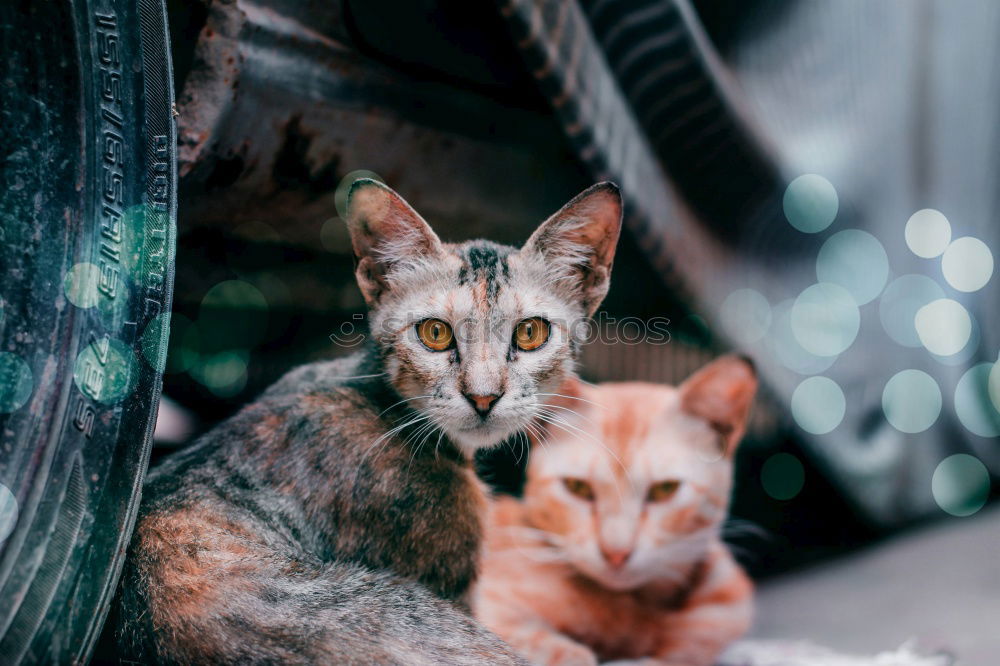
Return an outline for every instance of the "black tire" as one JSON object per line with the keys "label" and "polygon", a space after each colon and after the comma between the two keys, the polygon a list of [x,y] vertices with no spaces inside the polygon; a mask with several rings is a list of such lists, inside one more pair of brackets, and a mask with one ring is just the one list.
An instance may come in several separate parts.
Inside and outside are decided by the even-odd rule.
{"label": "black tire", "polygon": [[0,305],[0,603],[0,664],[87,662],[112,597],[135,516],[160,393],[173,283],[176,184],[172,81],[163,0],[128,2],[7,0],[0,4],[0,151]]}

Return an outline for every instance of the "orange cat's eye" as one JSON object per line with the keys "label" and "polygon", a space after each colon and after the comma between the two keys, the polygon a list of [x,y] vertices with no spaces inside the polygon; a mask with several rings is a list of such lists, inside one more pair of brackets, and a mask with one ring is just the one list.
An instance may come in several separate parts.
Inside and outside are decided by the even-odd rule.
{"label": "orange cat's eye", "polygon": [[548,322],[539,317],[532,317],[521,321],[517,325],[514,332],[514,343],[520,349],[526,351],[531,351],[537,349],[548,339],[550,331]]}
{"label": "orange cat's eye", "polygon": [[426,319],[417,324],[417,333],[420,340],[425,346],[434,351],[443,351],[448,349],[452,346],[454,339],[454,335],[451,326],[445,322],[438,319]]}
{"label": "orange cat's eye", "polygon": [[677,491],[681,482],[674,480],[668,480],[655,483],[651,485],[647,494],[647,501],[654,502],[664,501],[671,498]]}
{"label": "orange cat's eye", "polygon": [[562,481],[567,490],[572,494],[584,500],[592,501],[595,497],[592,486],[585,480],[574,478],[564,478]]}

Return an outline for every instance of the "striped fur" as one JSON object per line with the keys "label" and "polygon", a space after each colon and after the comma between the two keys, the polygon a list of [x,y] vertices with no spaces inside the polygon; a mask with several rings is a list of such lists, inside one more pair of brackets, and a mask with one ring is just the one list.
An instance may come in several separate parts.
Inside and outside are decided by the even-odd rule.
{"label": "striped fur", "polygon": [[[541,226],[545,243],[530,242],[520,251],[483,241],[445,245],[399,195],[369,180],[353,189],[348,220],[357,261],[357,279],[371,310],[371,338],[366,349],[348,358],[295,369],[241,411],[151,473],[113,611],[121,656],[144,663],[297,664],[523,664],[501,640],[468,617],[468,591],[476,576],[485,495],[470,465],[471,455],[523,429],[540,400],[572,373],[575,357],[566,332],[573,322],[591,314],[595,294],[604,292],[620,219],[620,203],[613,185],[596,185]],[[554,332],[548,344],[532,354],[511,351],[511,331],[521,318],[549,318]],[[414,324],[425,318],[438,318],[455,326],[458,343],[451,351],[435,352],[418,342]],[[462,393],[500,394],[492,412],[480,416]],[[558,258],[569,247],[572,258]]]}
{"label": "striped fur", "polygon": [[[573,369],[578,349],[573,338],[579,323],[591,315],[606,293],[621,222],[621,203],[615,186],[604,183],[595,185],[574,199],[540,226],[520,251],[484,240],[455,244],[441,242],[422,218],[388,188],[374,181],[361,180],[352,189],[353,212],[349,222],[358,263],[356,276],[371,310],[370,329],[383,354],[384,367],[394,388],[415,407],[433,416],[435,424],[467,454],[516,435],[530,423],[540,393],[551,393]],[[454,328],[457,345],[446,353],[429,353],[415,335],[415,323],[428,318],[442,319]],[[538,350],[523,353],[510,344],[514,328],[521,319],[539,316],[551,322],[551,338]],[[485,420],[471,410],[464,394],[501,395]]]}
{"label": "striped fur", "polygon": [[[732,453],[743,431],[757,381],[750,365],[739,359],[728,357],[712,363],[677,388],[643,383],[587,385],[575,380],[567,383],[549,415],[550,424],[532,449],[523,501],[501,498],[492,505],[483,570],[473,601],[476,616],[534,663],[587,666],[609,660],[637,660],[646,665],[709,666],[724,647],[748,629],[751,617],[752,584],[719,538],[732,483]],[[665,480],[681,481],[674,494],[658,501],[649,499],[650,488]],[[586,480],[594,498],[588,499],[570,493],[563,480]]]}

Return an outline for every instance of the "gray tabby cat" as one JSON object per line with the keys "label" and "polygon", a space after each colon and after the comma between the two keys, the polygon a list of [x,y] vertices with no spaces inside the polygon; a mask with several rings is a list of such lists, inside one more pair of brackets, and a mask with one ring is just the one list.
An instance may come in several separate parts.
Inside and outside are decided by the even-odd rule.
{"label": "gray tabby cat", "polygon": [[446,245],[404,200],[377,181],[361,180],[351,188],[348,223],[357,263],[356,278],[371,312],[369,346],[349,358],[305,366],[292,371],[254,402],[150,474],[116,605],[117,636],[122,657],[157,663],[523,664],[503,642],[467,616],[467,593],[476,576],[485,495],[469,464],[476,450],[497,445],[526,427],[541,404],[572,371],[577,350],[572,328],[590,316],[604,297],[620,228],[621,203],[617,188],[604,182],[583,192],[542,225],[520,250],[483,241]]}

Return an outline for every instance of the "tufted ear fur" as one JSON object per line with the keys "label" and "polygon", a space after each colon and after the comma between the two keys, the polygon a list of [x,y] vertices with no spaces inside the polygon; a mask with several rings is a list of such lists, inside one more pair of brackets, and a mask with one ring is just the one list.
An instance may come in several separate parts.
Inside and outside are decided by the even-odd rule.
{"label": "tufted ear fur", "polygon": [[553,272],[556,282],[572,285],[587,315],[592,315],[607,293],[611,269],[620,232],[622,216],[622,200],[617,186],[607,181],[592,186],[575,197],[541,225],[528,240],[522,251],[540,253]]}
{"label": "tufted ear fur", "polygon": [[731,456],[745,432],[750,409],[758,384],[755,370],[752,363],[747,358],[731,355],[720,358],[704,367],[689,378],[679,387],[682,410],[709,423],[722,436],[726,455]]}
{"label": "tufted ear fur", "polygon": [[394,271],[443,252],[440,240],[425,221],[402,197],[380,182],[370,179],[359,179],[352,184],[348,198],[347,223],[357,264],[355,273],[358,284],[369,307],[374,307],[391,285],[391,278]]}

